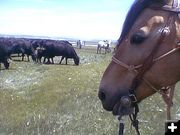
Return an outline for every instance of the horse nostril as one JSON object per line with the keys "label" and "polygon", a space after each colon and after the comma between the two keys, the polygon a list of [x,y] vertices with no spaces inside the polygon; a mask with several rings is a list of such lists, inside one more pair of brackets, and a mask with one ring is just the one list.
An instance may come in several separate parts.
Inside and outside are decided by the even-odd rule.
{"label": "horse nostril", "polygon": [[104,101],[106,98],[106,96],[104,92],[100,91],[99,90],[98,96],[101,101]]}

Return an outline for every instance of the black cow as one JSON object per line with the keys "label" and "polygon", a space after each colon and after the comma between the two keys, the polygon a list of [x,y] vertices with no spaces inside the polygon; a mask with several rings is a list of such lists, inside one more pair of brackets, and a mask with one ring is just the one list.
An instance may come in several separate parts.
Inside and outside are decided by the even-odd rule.
{"label": "black cow", "polygon": [[22,56],[22,62],[24,60],[24,56],[27,55],[28,61],[30,61],[29,58],[29,56],[31,56],[33,61],[36,61],[35,50],[34,46],[31,44],[33,42],[31,40],[25,39],[24,40],[24,45],[22,51],[23,49]]}
{"label": "black cow", "polygon": [[34,50],[31,45],[31,41],[29,39],[15,38],[4,38],[4,41],[3,39],[5,46],[6,44],[6,47],[12,48],[11,53],[12,54],[18,54],[19,57],[19,54],[22,54],[22,61],[24,61],[24,58],[26,54],[29,62],[29,56],[32,56],[32,59],[35,60],[35,55]]}
{"label": "black cow", "polygon": [[32,47],[35,53],[36,58],[36,62],[40,62],[41,64],[41,58],[44,57],[44,62],[45,64],[45,59],[48,58],[48,62],[50,63],[49,59],[49,55],[51,54],[45,53],[48,51],[44,51],[44,47],[45,48],[48,50],[49,50],[48,45],[46,43],[49,41],[53,42],[51,41],[53,40],[40,39],[36,39],[32,41],[31,44]]}
{"label": "black cow", "polygon": [[62,56],[60,61],[60,65],[62,61],[65,57],[66,61],[66,65],[67,63],[68,58],[72,58],[73,59],[75,64],[78,65],[79,65],[79,58],[71,43],[70,43],[67,41],[62,41],[64,40],[59,41],[47,40],[43,40],[41,45],[37,50],[37,55],[39,58],[40,60],[44,55],[44,63],[46,58],[48,59],[48,61],[49,63],[51,58],[52,62],[53,63],[54,63],[53,58],[56,56]]}
{"label": "black cow", "polygon": [[21,40],[14,38],[3,38],[5,39],[1,40],[1,44],[4,44],[5,46],[5,48],[12,48],[11,53],[12,54],[18,54],[18,57],[20,53],[21,55],[23,51],[24,42],[21,41]]}
{"label": "black cow", "polygon": [[9,59],[12,52],[13,48],[11,45],[11,42],[4,39],[0,39],[0,63],[3,63],[5,68],[8,69],[9,68],[9,64],[8,59]]}
{"label": "black cow", "polygon": [[28,61],[30,61],[29,58],[29,56],[31,56],[33,61],[35,61],[36,60],[35,55],[34,49],[31,45],[31,40],[27,39],[17,39],[13,41],[12,46],[14,46],[13,54],[20,53],[22,53],[22,61],[24,61],[25,54],[26,56],[27,54]]}

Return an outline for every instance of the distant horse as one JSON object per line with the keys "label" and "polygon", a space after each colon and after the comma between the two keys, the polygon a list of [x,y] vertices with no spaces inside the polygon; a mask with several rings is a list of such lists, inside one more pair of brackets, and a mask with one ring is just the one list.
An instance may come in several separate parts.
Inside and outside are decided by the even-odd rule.
{"label": "distant horse", "polygon": [[98,43],[97,50],[97,54],[100,53],[101,53],[101,49],[104,49],[105,50],[105,54],[111,52],[110,45],[107,40],[102,40],[104,41],[99,41]]}
{"label": "distant horse", "polygon": [[[180,9],[180,0],[135,0],[135,1],[127,15],[124,24],[120,38],[119,38],[117,47],[114,55],[111,62],[107,68],[104,73],[99,87],[99,91],[98,95],[101,101],[104,108],[108,111],[112,111],[114,115],[119,115],[120,119],[124,115],[129,115],[133,125],[139,135],[138,129],[137,114],[139,110],[138,107],[138,103],[144,99],[156,93],[160,93],[163,97],[166,102],[169,108],[172,104],[173,87],[180,79]],[[168,115],[168,119],[171,117]]]}

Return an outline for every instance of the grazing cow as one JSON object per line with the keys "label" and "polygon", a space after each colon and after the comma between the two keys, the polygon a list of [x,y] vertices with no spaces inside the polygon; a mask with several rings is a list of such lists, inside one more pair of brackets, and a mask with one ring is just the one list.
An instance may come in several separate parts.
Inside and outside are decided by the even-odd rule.
{"label": "grazing cow", "polygon": [[3,63],[5,68],[8,69],[9,68],[9,64],[8,59],[9,59],[12,52],[13,48],[11,45],[11,42],[4,39],[0,39],[0,63]]}
{"label": "grazing cow", "polygon": [[36,61],[35,50],[33,46],[31,44],[31,40],[25,39],[24,42],[23,51],[22,56],[22,60],[24,60],[25,53],[27,55],[28,61],[30,61],[29,58],[29,56],[31,56],[33,61]]}
{"label": "grazing cow", "polygon": [[35,55],[33,47],[31,45],[31,40],[27,39],[15,39],[12,44],[14,46],[16,46],[16,49],[13,50],[13,54],[18,53],[22,53],[22,61],[24,61],[24,58],[26,54],[29,62],[30,61],[29,56],[31,56],[33,61],[35,61]]}
{"label": "grazing cow", "polygon": [[40,46],[36,49],[36,51],[37,62],[39,62],[41,63],[41,58],[44,57],[44,59],[43,63],[45,63],[47,62],[44,60],[48,59],[48,62],[47,63],[50,64],[51,63],[50,60],[51,58],[51,60],[54,65],[53,57],[55,57],[54,53],[53,55],[54,51],[54,44],[55,42],[54,41],[44,40],[40,42]]}
{"label": "grazing cow", "polygon": [[4,46],[0,45],[0,64],[3,63],[5,68],[8,69],[9,68],[9,64],[8,60],[9,56],[7,51]]}
{"label": "grazing cow", "polygon": [[3,38],[5,39],[1,40],[1,45],[2,43],[3,41],[3,43],[6,47],[7,48],[12,48],[11,53],[12,54],[18,54],[18,57],[20,53],[21,55],[23,52],[24,43],[21,39],[11,38]]}
{"label": "grazing cow", "polygon": [[72,58],[73,59],[75,64],[78,65],[79,65],[79,58],[71,43],[70,43],[67,41],[62,41],[64,40],[59,41],[47,40],[43,40],[43,41],[37,52],[37,56],[40,60],[44,55],[44,63],[46,58],[48,59],[48,62],[50,62],[49,58],[50,59],[52,60],[52,64],[53,62],[54,64],[53,57],[58,56],[62,56],[61,60],[60,61],[60,65],[62,61],[65,57],[66,61],[66,65],[67,64],[67,60],[68,58]]}
{"label": "grazing cow", "polygon": [[19,54],[22,54],[22,61],[24,61],[24,58],[26,54],[29,62],[29,56],[32,56],[32,59],[35,60],[35,57],[33,48],[31,47],[31,43],[29,39],[13,38],[5,38],[2,40],[1,41],[5,42],[2,44],[6,45],[6,47],[13,49],[11,50],[11,54],[18,54],[19,57]]}

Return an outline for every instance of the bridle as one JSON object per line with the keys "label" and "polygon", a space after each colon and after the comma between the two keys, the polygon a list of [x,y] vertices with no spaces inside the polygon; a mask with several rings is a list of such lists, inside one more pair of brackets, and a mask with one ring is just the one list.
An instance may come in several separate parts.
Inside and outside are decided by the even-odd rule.
{"label": "bridle", "polygon": [[[149,86],[156,92],[161,93],[161,90],[160,90],[155,87],[145,78],[143,76],[145,73],[146,72],[151,68],[154,63],[159,61],[165,58],[174,53],[180,49],[180,44],[179,46],[177,42],[177,46],[174,47],[174,48],[167,52],[156,58],[154,58],[154,56],[160,48],[161,44],[165,38],[169,35],[170,31],[169,27],[168,26],[172,20],[172,19],[170,16],[169,19],[165,27],[161,30],[161,34],[155,46],[149,56],[144,60],[145,62],[141,64],[137,65],[129,65],[122,61],[121,61],[114,56],[112,57],[112,61],[121,66],[125,68],[130,72],[135,72],[133,73],[137,74],[133,81],[131,88],[131,91],[134,91],[133,93],[131,92],[130,93],[134,94],[134,95],[133,97],[137,97],[135,96],[134,92],[135,93],[136,88],[138,87],[137,84],[134,86],[135,85],[134,83],[138,81],[145,81],[145,83]],[[136,100],[132,102],[137,102],[137,98],[134,99]],[[141,67],[141,69],[139,72],[136,70],[140,69]],[[167,12],[167,9],[166,10]]]}
{"label": "bridle", "polygon": [[130,114],[130,118],[132,122],[132,124],[135,128],[138,135],[140,135],[140,133],[138,129],[138,124],[137,115],[139,111],[138,105],[138,101],[136,93],[137,87],[139,87],[143,81],[152,89],[156,92],[161,93],[162,93],[162,88],[159,89],[157,88],[144,77],[144,74],[152,67],[154,63],[166,58],[172,54],[178,51],[180,48],[179,41],[177,44],[173,49],[165,53],[160,56],[155,58],[154,56],[156,55],[165,38],[170,34],[170,29],[169,27],[173,20],[172,14],[175,13],[180,17],[180,0],[174,0],[174,2],[173,6],[170,6],[166,5],[162,7],[152,6],[148,7],[155,10],[161,10],[170,12],[167,22],[164,27],[160,30],[160,36],[151,52],[147,58],[146,57],[144,61],[142,64],[136,65],[129,65],[115,57],[115,56],[112,57],[112,61],[117,64],[126,69],[130,72],[132,72],[136,75],[132,82],[132,84],[129,90],[129,93],[128,98],[132,101],[130,102],[134,105],[135,109],[134,113],[131,116]]}

